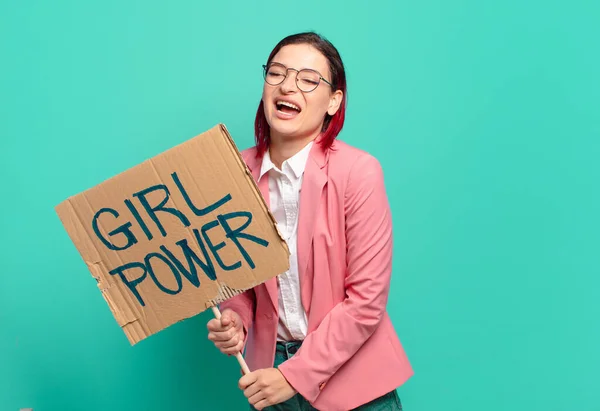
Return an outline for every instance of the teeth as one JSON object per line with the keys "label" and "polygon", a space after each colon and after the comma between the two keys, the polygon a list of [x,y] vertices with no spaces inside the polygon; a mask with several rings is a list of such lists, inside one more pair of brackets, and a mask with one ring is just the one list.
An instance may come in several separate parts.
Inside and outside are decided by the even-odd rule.
{"label": "teeth", "polygon": [[291,103],[284,101],[277,101],[276,105],[283,105],[289,107],[298,111],[300,111],[300,108],[297,106]]}

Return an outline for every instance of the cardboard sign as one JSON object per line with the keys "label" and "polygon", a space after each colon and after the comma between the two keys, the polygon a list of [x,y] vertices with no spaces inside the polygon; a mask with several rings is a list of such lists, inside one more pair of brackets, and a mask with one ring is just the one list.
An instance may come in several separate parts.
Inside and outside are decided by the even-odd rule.
{"label": "cardboard sign", "polygon": [[114,316],[132,345],[174,323],[195,315],[231,297],[286,271],[289,267],[289,252],[286,244],[278,234],[275,221],[269,211],[261,194],[224,125],[220,124],[188,141],[175,147],[59,204],[56,211],[65,228],[89,269]]}

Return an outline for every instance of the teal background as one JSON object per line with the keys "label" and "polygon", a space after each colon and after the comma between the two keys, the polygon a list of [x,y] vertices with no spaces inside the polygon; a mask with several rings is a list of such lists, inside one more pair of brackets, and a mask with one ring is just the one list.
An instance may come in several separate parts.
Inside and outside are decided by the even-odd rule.
{"label": "teal background", "polygon": [[389,312],[415,370],[415,376],[398,390],[407,411],[600,410],[598,371],[600,367],[599,191],[600,7],[596,1],[460,1],[298,2],[114,1],[44,1],[14,2],[0,1],[0,170],[1,174],[0,375],[0,411],[31,407],[36,411],[207,410],[245,409],[245,400],[237,386],[239,370],[236,360],[220,355],[205,337],[209,312],[184,321],[131,348],[54,213],[54,205],[223,121],[241,150],[253,144],[253,118],[262,87],[261,65],[280,37],[314,28],[334,42],[346,61],[349,85],[348,118],[340,138],[377,156],[384,167],[394,217],[395,261]]}

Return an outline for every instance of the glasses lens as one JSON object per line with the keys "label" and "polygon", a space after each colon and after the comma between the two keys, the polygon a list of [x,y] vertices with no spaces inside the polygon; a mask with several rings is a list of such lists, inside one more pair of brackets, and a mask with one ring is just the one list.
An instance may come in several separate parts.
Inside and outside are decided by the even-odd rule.
{"label": "glasses lens", "polygon": [[298,74],[297,78],[297,82],[299,89],[305,92],[309,92],[315,89],[319,84],[320,80],[320,76],[317,72],[310,70],[301,70]]}
{"label": "glasses lens", "polygon": [[287,71],[286,71],[285,67],[276,64],[272,64],[266,68],[265,73],[265,79],[267,83],[273,85],[277,85],[283,82],[286,76]]}

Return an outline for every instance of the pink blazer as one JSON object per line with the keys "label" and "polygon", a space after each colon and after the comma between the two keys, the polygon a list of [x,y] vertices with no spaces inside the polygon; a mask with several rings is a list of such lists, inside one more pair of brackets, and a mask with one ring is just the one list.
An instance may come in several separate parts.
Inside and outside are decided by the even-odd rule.
{"label": "pink blazer", "polygon": [[[298,256],[302,303],[308,318],[308,335],[297,353],[279,367],[288,382],[317,409],[327,411],[347,411],[395,389],[412,376],[413,371],[386,311],[392,266],[392,222],[381,166],[374,156],[337,140],[329,151],[324,152],[318,144],[313,145],[306,167],[300,197],[298,240]],[[231,308],[241,316],[246,330],[245,357],[250,370],[273,367],[278,323],[278,281],[274,278],[221,304],[221,309]],[[251,147],[241,153],[256,182],[263,159],[255,159],[256,149]],[[269,204],[268,179],[263,177],[258,185],[265,200]]]}

